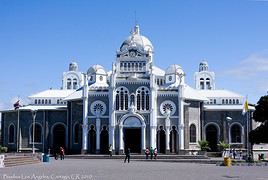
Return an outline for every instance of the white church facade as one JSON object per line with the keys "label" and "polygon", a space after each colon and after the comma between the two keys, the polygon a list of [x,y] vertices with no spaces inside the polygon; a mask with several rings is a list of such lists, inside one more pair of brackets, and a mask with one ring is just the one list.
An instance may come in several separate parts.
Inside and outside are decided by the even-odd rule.
{"label": "white church facade", "polygon": [[[116,61],[112,64],[112,71],[107,71],[100,65],[92,65],[85,74],[79,71],[77,63],[73,62],[69,66],[69,71],[63,73],[62,88],[57,90],[48,90],[29,96],[31,103],[16,110],[8,110],[2,111],[2,139],[3,145],[14,151],[32,148],[33,140],[38,151],[46,152],[50,149],[55,149],[63,145],[68,153],[107,153],[110,144],[115,154],[122,154],[126,148],[130,148],[132,153],[143,153],[147,147],[157,148],[160,153],[169,153],[184,154],[198,149],[198,140],[208,140],[211,151],[219,151],[217,144],[221,141],[228,143],[237,148],[247,148],[248,131],[246,119],[241,113],[243,108],[244,97],[236,93],[226,90],[220,90],[215,88],[215,73],[209,70],[208,63],[204,61],[199,64],[199,70],[194,75],[195,88],[190,87],[185,80],[185,73],[180,65],[169,65],[165,71],[153,65],[153,46],[149,39],[141,35],[138,25],[122,44],[116,54]],[[36,114],[33,121],[33,109]],[[35,132],[33,138],[33,128]]]}

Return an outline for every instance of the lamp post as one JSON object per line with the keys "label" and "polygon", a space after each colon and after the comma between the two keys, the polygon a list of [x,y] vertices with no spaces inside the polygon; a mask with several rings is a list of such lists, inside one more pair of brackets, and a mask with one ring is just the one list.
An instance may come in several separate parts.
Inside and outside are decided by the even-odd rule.
{"label": "lamp post", "polygon": [[230,142],[231,144],[230,135],[230,121],[233,119],[231,117],[227,116],[226,118],[228,130],[228,138],[229,152],[229,157],[230,155],[231,150],[230,147]]}
{"label": "lamp post", "polygon": [[37,110],[35,109],[33,109],[32,111],[31,109],[33,121],[32,130],[32,153],[35,154],[35,122]]}

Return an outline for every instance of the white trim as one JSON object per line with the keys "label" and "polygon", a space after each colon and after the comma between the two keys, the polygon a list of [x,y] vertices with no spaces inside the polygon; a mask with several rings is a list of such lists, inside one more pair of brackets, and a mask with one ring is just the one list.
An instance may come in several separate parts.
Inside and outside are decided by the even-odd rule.
{"label": "white trim", "polygon": [[[242,125],[238,122],[232,122],[234,123],[230,124],[228,128],[230,129],[228,129],[229,137],[229,142],[228,140],[229,144],[244,144],[244,137],[243,139],[244,135],[244,132],[243,134],[244,130],[244,129]],[[231,130],[232,126],[233,126],[236,125],[240,126],[240,134],[241,142],[239,143],[234,143],[230,140],[232,140],[231,134]]]}
{"label": "white trim", "polygon": [[133,113],[128,113],[130,114],[126,114],[121,117],[118,125],[120,126],[127,127],[125,126],[124,125],[124,121],[128,118],[132,116],[133,116],[139,119],[141,123],[141,126],[138,127],[146,126],[145,119],[142,115],[135,113],[131,114]]}

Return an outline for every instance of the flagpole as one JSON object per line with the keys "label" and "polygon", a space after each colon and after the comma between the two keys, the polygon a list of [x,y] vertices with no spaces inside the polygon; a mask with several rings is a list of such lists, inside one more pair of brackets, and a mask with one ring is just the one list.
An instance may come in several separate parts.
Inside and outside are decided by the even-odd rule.
{"label": "flagpole", "polygon": [[19,152],[19,144],[20,146],[19,142],[19,138],[20,132],[19,134],[20,130],[19,125],[20,127],[19,122],[19,117],[20,113],[19,112],[20,112],[18,107],[18,113],[17,124],[17,152]]}

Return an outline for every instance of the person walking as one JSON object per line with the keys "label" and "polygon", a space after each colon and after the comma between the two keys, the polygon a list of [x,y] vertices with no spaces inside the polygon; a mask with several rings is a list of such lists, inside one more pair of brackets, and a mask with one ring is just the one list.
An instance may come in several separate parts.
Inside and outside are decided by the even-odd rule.
{"label": "person walking", "polygon": [[149,157],[150,152],[148,148],[148,146],[145,151],[146,159],[150,158]]}
{"label": "person walking", "polygon": [[109,150],[110,157],[112,157],[112,145],[110,143]]}
{"label": "person walking", "polygon": [[156,161],[157,157],[158,152],[156,147],[154,150],[154,158]]}
{"label": "person walking", "polygon": [[60,147],[60,156],[61,160],[64,160],[64,154],[65,156],[64,148],[62,147]]}
{"label": "person walking", "polygon": [[127,159],[129,164],[130,160],[130,148],[127,148],[126,152],[125,153],[126,157],[125,155],[125,158],[124,162],[125,164]]}
{"label": "person walking", "polygon": [[152,161],[153,157],[154,151],[152,147],[150,147],[150,158]]}

